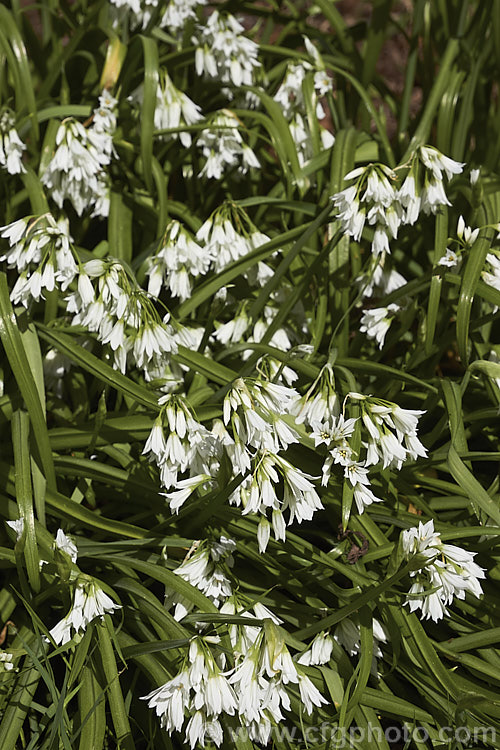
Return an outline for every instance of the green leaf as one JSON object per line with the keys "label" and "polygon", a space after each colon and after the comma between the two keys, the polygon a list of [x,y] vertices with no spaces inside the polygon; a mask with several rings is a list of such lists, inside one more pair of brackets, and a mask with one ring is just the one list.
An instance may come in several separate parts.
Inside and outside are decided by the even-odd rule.
{"label": "green leaf", "polygon": [[33,376],[23,342],[10,301],[6,277],[4,273],[0,273],[0,336],[10,365],[27,408],[30,418],[38,451],[49,488],[56,489],[56,480],[44,412],[38,388]]}
{"label": "green leaf", "polygon": [[460,458],[455,448],[451,445],[449,450],[447,463],[451,474],[459,486],[464,490],[474,506],[477,505],[498,525],[500,525],[500,507],[488,494],[477,479],[471,473]]}
{"label": "green leaf", "polygon": [[114,369],[78,344],[68,335],[50,327],[37,323],[41,338],[47,341],[58,351],[70,358],[72,362],[80,366],[103,382],[111,386],[125,395],[157,412],[159,408],[157,401],[147,388],[135,382],[128,377]]}
{"label": "green leaf", "polygon": [[477,372],[483,374],[492,379],[500,379],[500,363],[483,360],[476,360],[471,362],[468,369],[473,372]]}
{"label": "green leaf", "polygon": [[133,253],[132,244],[132,224],[133,214],[131,209],[125,201],[121,193],[112,190],[110,194],[110,202],[108,222],[108,233],[109,251],[110,255],[127,263],[131,262]]}
{"label": "green leaf", "polygon": [[36,113],[37,108],[30,67],[25,45],[11,12],[4,6],[0,4],[0,47],[7,60],[15,82],[16,105],[18,110],[25,111],[31,119],[34,139],[38,139],[39,131]]}
{"label": "green leaf", "polygon": [[16,496],[19,507],[20,517],[24,522],[23,538],[24,544],[24,553],[29,581],[32,589],[36,592],[40,590],[39,557],[36,537],[30,465],[29,434],[29,418],[26,412],[18,410],[12,416],[12,438],[14,454]]}
{"label": "green leaf", "polygon": [[[439,307],[442,283],[442,275],[432,275],[427,312],[425,334],[425,350],[426,354],[430,354],[433,346],[435,331],[439,313]],[[448,234],[448,210],[444,205],[436,217],[434,255],[433,262],[435,268],[441,257],[446,254]]]}
{"label": "green leaf", "polygon": [[82,670],[81,681],[81,688],[78,694],[79,709],[81,720],[79,750],[86,750],[90,747],[94,750],[103,750],[106,728],[105,705],[104,692],[99,685],[93,669],[89,666],[85,665]]}
{"label": "green leaf", "polygon": [[125,750],[135,750],[135,742],[132,734],[119,678],[116,661],[108,628],[111,627],[109,616],[106,616],[106,621],[96,626],[99,642],[99,649],[101,658],[103,674],[105,675],[107,697],[114,727],[117,746]]}
{"label": "green leaf", "polygon": [[159,64],[158,47],[156,41],[151,38],[140,34],[144,57],[144,73],[143,96],[140,121],[141,125],[140,136],[142,167],[144,178],[148,190],[151,194],[153,189],[152,167],[154,136],[154,114],[156,106],[156,99],[159,80]]}
{"label": "green leaf", "polygon": [[471,311],[472,305],[481,273],[484,267],[486,256],[490,250],[491,246],[492,233],[491,230],[486,230],[483,235],[480,235],[470,250],[462,281],[460,292],[460,297],[457,309],[457,321],[456,325],[457,333],[457,340],[460,356],[465,366],[468,362],[469,358],[468,346]]}

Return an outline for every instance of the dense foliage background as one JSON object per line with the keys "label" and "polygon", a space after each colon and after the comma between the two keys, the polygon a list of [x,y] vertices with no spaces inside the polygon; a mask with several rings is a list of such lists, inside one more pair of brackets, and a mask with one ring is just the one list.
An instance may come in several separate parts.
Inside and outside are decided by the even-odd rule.
{"label": "dense foliage background", "polygon": [[500,6],[498,0],[335,3],[330,0],[239,2],[124,0],[0,4],[0,312],[1,360],[0,551],[0,749],[144,750],[190,746],[254,747],[496,748],[499,729],[499,445],[500,169]]}

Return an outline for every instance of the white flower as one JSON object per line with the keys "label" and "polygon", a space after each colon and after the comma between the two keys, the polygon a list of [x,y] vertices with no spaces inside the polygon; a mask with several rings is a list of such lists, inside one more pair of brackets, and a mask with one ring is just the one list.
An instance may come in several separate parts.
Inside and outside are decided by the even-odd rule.
{"label": "white flower", "polygon": [[406,555],[421,553],[426,553],[431,549],[431,555],[436,555],[437,551],[432,551],[432,548],[437,547],[440,543],[440,537],[438,533],[434,531],[434,523],[432,519],[424,524],[420,521],[418,527],[412,527],[402,532],[401,536],[403,549]]}
{"label": "white flower", "polygon": [[396,314],[401,311],[401,307],[395,304],[390,304],[389,306],[367,310],[363,315],[361,319],[360,333],[366,333],[368,338],[375,339],[380,349],[383,347],[386,335]]}
{"label": "white flower", "polygon": [[61,528],[57,530],[55,541],[55,547],[56,547],[66,553],[70,558],[73,563],[76,563],[78,556],[78,550],[76,545],[73,540],[64,533]]}
{"label": "white flower", "polygon": [[287,67],[285,76],[273,98],[282,106],[284,116],[289,119],[298,111],[304,111],[305,108],[303,96],[302,84],[308,71],[311,71],[311,65],[305,61],[298,63],[289,63]]}
{"label": "white flower", "polygon": [[353,491],[358,513],[362,514],[365,508],[374,502],[382,502],[382,499],[375,496],[368,486],[363,483],[359,482],[354,485]]}
{"label": "white flower", "polygon": [[414,410],[404,409],[395,404],[391,411],[391,417],[396,429],[405,434],[412,434],[416,433],[419,418],[421,415],[426,413],[425,410]]}
{"label": "white flower", "polygon": [[466,226],[462,214],[459,218],[457,226],[457,235],[459,239],[463,239],[466,245],[471,246],[476,240],[479,234],[479,228],[472,230],[471,227]]}
{"label": "white flower", "polygon": [[410,170],[397,193],[398,200],[405,210],[404,220],[405,224],[413,225],[418,218],[421,206],[421,198],[419,190],[417,187],[413,170]]}
{"label": "white flower", "polygon": [[221,724],[217,719],[211,718],[209,719],[203,711],[197,710],[191,717],[186,727],[185,734],[193,750],[198,743],[205,747],[205,737],[214,742],[219,747],[223,740],[223,732]]}
{"label": "white flower", "polygon": [[451,204],[446,195],[442,180],[436,179],[433,175],[429,179],[426,175],[424,187],[422,192],[421,203],[422,209],[427,215],[431,213],[435,214],[442,205],[451,205]]}
{"label": "white flower", "polygon": [[479,178],[480,174],[480,170],[479,168],[477,169],[471,169],[470,176],[470,181],[471,185],[475,185],[477,182]]}
{"label": "white flower", "polygon": [[239,130],[241,123],[238,119],[230,110],[224,109],[216,113],[207,121],[207,129],[203,130],[197,140],[197,145],[201,148],[202,154],[206,161],[199,174],[208,178],[220,180],[228,169],[235,168],[241,174],[246,174],[249,168],[260,167],[259,161],[249,146],[245,144]]}
{"label": "white flower", "polygon": [[169,732],[181,730],[185,719],[185,713],[190,703],[190,698],[189,698],[191,687],[190,679],[188,670],[183,670],[177,674],[174,678],[140,699],[144,700],[148,700],[148,707],[156,709],[156,714],[161,720],[161,726]]}
{"label": "white flower", "polygon": [[314,706],[318,707],[324,704],[328,704],[328,702],[321,694],[308,677],[305,674],[299,673],[299,685],[300,697],[303,704],[308,715],[312,713]]}
{"label": "white flower", "polygon": [[330,660],[333,647],[333,639],[329,634],[324,631],[315,636],[315,637],[311,644],[309,649],[303,653],[298,660],[298,663],[306,666],[327,664]]}
{"label": "white flower", "polygon": [[[232,595],[231,583],[226,573],[227,568],[233,567],[234,562],[232,554],[236,546],[234,541],[221,536],[220,541],[210,544],[204,544],[195,548],[195,543],[183,563],[173,572],[195,586],[218,607]],[[167,606],[175,605],[174,618],[180,621],[191,609],[193,605],[190,601],[176,594],[170,590],[166,590]]]}
{"label": "white flower", "polygon": [[162,358],[165,354],[177,352],[177,345],[170,325],[145,319],[147,320],[139,326],[138,330],[133,337],[133,352],[136,364],[141,368],[150,361],[156,358]]}
{"label": "white flower", "polygon": [[375,296],[380,297],[390,294],[407,283],[406,279],[398,272],[393,269],[386,268],[382,258],[377,258],[375,267],[367,273],[358,277],[355,281],[362,292],[364,298]]}
{"label": "white flower", "polygon": [[265,516],[259,522],[257,533],[257,538],[260,552],[263,553],[265,552],[269,541],[270,536],[271,526],[269,522]]}
{"label": "white flower", "polygon": [[460,163],[444,155],[435,148],[427,146],[421,146],[418,153],[423,164],[432,172],[435,179],[441,182],[443,170],[445,173],[449,181],[455,174],[459,174],[463,171],[464,163]]}
{"label": "white flower", "polygon": [[473,561],[475,554],[454,545],[443,544],[438,533],[434,531],[433,519],[425,523],[419,522],[419,526],[404,530],[401,536],[402,548],[407,558],[414,554],[422,554],[427,561],[424,567],[410,573],[417,578],[410,589],[406,602],[412,612],[421,608],[423,618],[437,621],[447,614],[446,606],[451,604],[455,596],[460,599],[464,599],[466,590],[478,597],[482,596],[482,589],[479,580],[485,578],[484,570]]}
{"label": "white flower", "polygon": [[225,345],[241,342],[248,326],[249,321],[244,309],[244,308],[234,318],[226,323],[217,325],[214,336],[220,344]]}
{"label": "white flower", "polygon": [[153,427],[142,452],[144,454],[153,453],[157,460],[162,458],[166,449],[166,444],[163,429],[162,418],[158,416],[154,423]]}
{"label": "white flower", "polygon": [[178,32],[182,30],[189,19],[196,17],[196,7],[206,4],[207,0],[170,0],[162,17],[160,25],[168,27],[173,31]]}
{"label": "white flower", "polygon": [[351,185],[338,193],[333,195],[331,198],[336,209],[336,218],[342,221],[344,232],[348,233],[356,241],[360,241],[366,218],[366,208],[360,205],[357,186]]}
{"label": "white flower", "polygon": [[237,705],[236,695],[227,680],[220,671],[213,671],[205,681],[203,695],[205,703],[205,709],[208,715],[216,716],[223,712],[229,715],[234,715]]}
{"label": "white flower", "polygon": [[195,58],[196,70],[199,75],[205,74],[210,77],[219,79],[222,83],[231,83],[237,87],[254,85],[253,76],[254,68],[261,66],[257,59],[258,45],[243,35],[244,27],[230,14],[222,14],[217,11],[213,11],[203,27],[198,27],[198,37],[193,39],[193,43],[197,46]]}
{"label": "white flower", "polygon": [[166,493],[159,493],[169,499],[169,507],[172,512],[178,513],[179,509],[198,487],[211,480],[211,476],[206,474],[201,474],[176,482],[176,490]]}
{"label": "white flower", "polygon": [[8,173],[13,175],[27,172],[22,160],[23,153],[26,149],[26,146],[19,136],[15,127],[15,114],[9,109],[5,109],[0,116],[0,166],[6,168]]}
{"label": "white flower", "polygon": [[65,199],[70,200],[79,215],[90,208],[94,209],[94,215],[107,216],[108,200],[102,196],[107,192],[107,180],[104,168],[109,164],[113,152],[112,139],[116,123],[113,110],[117,101],[104,92],[100,99],[100,106],[93,114],[94,121],[91,127],[87,129],[80,123],[70,118],[63,121],[56,134],[56,149],[41,178],[43,184],[47,186],[56,204],[62,208]]}
{"label": "white flower", "polygon": [[68,614],[50,630],[50,635],[57,645],[63,645],[72,639],[71,631],[74,630],[76,635],[80,635],[91,621],[98,617],[102,618],[107,613],[111,614],[122,607],[114,603],[112,599],[101,589],[94,580],[80,581],[75,585],[73,604]]}
{"label": "white flower", "polygon": [[342,446],[348,438],[352,436],[357,419],[353,418],[345,420],[345,416],[341,415],[337,417],[332,416],[324,423],[320,425],[319,430],[312,432],[310,436],[315,440],[315,446],[324,443],[329,447],[333,443],[340,443]]}
{"label": "white flower", "polygon": [[[35,218],[27,217],[1,228],[1,236],[9,240],[10,250],[0,256],[0,260],[5,260],[10,268],[14,267],[21,272],[10,295],[14,304],[21,303],[27,306],[32,298],[38,300],[42,295],[42,290],[52,291],[58,283],[63,291],[74,278],[77,272],[77,267],[71,246],[67,220],[55,221],[50,212]],[[31,265],[38,265],[34,272],[29,271]]]}
{"label": "white flower", "polygon": [[146,272],[149,277],[148,291],[155,297],[159,296],[163,282],[173,296],[177,296],[183,301],[191,296],[192,279],[207,273],[213,261],[211,252],[197,244],[186,230],[178,221],[174,220],[167,227],[163,236],[159,251],[148,260],[148,268]]}
{"label": "white flower", "polygon": [[460,256],[455,252],[448,248],[446,250],[446,254],[438,260],[438,265],[447,267],[452,268],[456,268],[460,264],[461,260]]}
{"label": "white flower", "polygon": [[[184,93],[175,87],[166,71],[162,71],[161,81],[158,85],[154,118],[154,125],[156,130],[163,130],[182,127],[184,125],[189,126],[199,122],[203,119],[200,108]],[[191,143],[191,134],[187,131],[182,131],[169,137],[178,137],[184,147],[189,147]]]}
{"label": "white flower", "polygon": [[48,187],[56,204],[62,209],[64,200],[68,198],[73,204],[76,211],[80,215],[95,202],[98,187],[97,176],[101,168],[98,152],[89,141],[86,129],[78,122],[69,119],[61,123],[56,135],[56,150],[45,171],[42,175],[42,183]]}
{"label": "white flower", "polygon": [[493,253],[488,253],[486,257],[486,261],[490,266],[490,271],[483,271],[481,275],[485,282],[490,285],[499,290],[500,290],[500,258]]}
{"label": "white flower", "polygon": [[355,183],[332,197],[336,210],[336,218],[342,222],[343,230],[359,242],[365,222],[375,226],[374,236],[371,249],[375,257],[390,252],[389,243],[389,234],[393,237],[397,236],[399,226],[404,217],[404,212],[399,202],[399,196],[392,183],[396,178],[396,174],[383,164],[372,164],[365,167],[358,168],[345,175],[345,180],[356,179]]}
{"label": "white flower", "polygon": [[14,669],[13,658],[13,654],[2,650],[0,653],[0,670],[6,671],[10,671]]}

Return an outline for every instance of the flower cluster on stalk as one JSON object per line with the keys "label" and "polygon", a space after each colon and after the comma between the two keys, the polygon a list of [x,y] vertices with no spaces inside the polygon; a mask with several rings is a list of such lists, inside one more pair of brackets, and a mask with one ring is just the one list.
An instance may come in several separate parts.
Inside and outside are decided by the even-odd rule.
{"label": "flower cluster on stalk", "polygon": [[41,177],[43,183],[48,189],[54,202],[62,209],[65,199],[70,201],[79,216],[88,210],[93,208],[92,215],[106,217],[109,212],[109,180],[107,169],[113,155],[113,136],[116,126],[115,110],[118,102],[108,91],[104,91],[99,98],[99,107],[93,111],[90,127],[86,127],[76,120],[69,118],[63,121],[59,127],[55,139],[55,151]]}
{"label": "flower cluster on stalk", "polygon": [[[203,746],[209,739],[219,746],[223,740],[223,718],[235,715],[254,741],[265,744],[269,741],[272,726],[284,719],[283,711],[291,710],[290,692],[297,689],[306,714],[311,714],[314,708],[326,704],[326,700],[304,671],[299,660],[294,660],[273,617],[265,611],[266,619],[256,621],[256,626],[241,626],[252,629],[252,639],[244,653],[237,654],[234,666],[226,668],[224,653],[213,655],[213,637],[193,637],[177,675],[144,697],[150,708],[154,708],[164,728],[169,732],[182,730],[187,719],[184,732],[192,748],[199,742]],[[239,634],[232,631],[233,648],[237,646]]]}
{"label": "flower cluster on stalk", "polygon": [[[85,124],[70,116],[61,122],[40,166],[40,180],[59,212],[28,216],[0,227],[1,260],[17,276],[10,295],[12,303],[29,309],[52,293],[69,321],[90,349],[96,341],[103,346],[103,358],[123,373],[142,378],[158,400],[158,412],[142,451],[142,471],[158,478],[168,522],[178,522],[196,499],[208,504],[221,494],[245,528],[253,528],[260,554],[286,540],[292,525],[305,523],[329,506],[333,492],[341,496],[343,521],[353,506],[359,514],[388,496],[387,469],[398,472],[406,462],[425,458],[428,451],[417,435],[424,409],[410,409],[338,382],[334,351],[321,361],[310,341],[314,322],[299,299],[288,316],[280,314],[294,292],[294,274],[309,273],[311,295],[322,282],[314,271],[316,240],[303,240],[303,256],[290,253],[289,276],[273,284],[276,256],[288,263],[288,247],[277,248],[272,222],[269,237],[241,206],[261,199],[233,201],[230,185],[275,158],[249,133],[235,106],[207,113],[173,82],[178,80],[169,67],[159,70],[154,105],[156,195],[145,196],[142,184],[133,198],[147,216],[164,199],[170,217],[151,235],[149,249],[130,264],[111,255],[112,241],[101,239],[91,255],[73,240],[64,208],[81,219],[74,237],[85,236],[91,217],[108,218],[112,177],[131,168],[115,151],[118,101],[106,88]],[[239,590],[235,573],[236,541],[221,535],[195,541],[169,581],[199,590],[229,620],[219,632],[217,623],[196,622],[192,599],[166,587],[165,606],[177,621],[194,622],[186,650],[169,661],[170,679],[144,697],[168,733],[183,731],[190,746],[223,743],[226,719],[242,723],[252,740],[266,746],[272,730],[298,700],[306,715],[328,703],[313,680],[313,667],[329,664],[335,649],[357,657],[361,648],[361,614],[343,618],[332,631],[321,631],[307,644],[287,639],[280,617]],[[334,195],[331,229],[370,245],[369,259],[354,283],[358,300],[371,300],[360,316],[358,330],[382,349],[392,322],[404,314],[409,302],[402,291],[396,302],[377,302],[407,285],[406,278],[393,267],[391,250],[402,228],[451,204],[444,188],[465,166],[429,146],[419,146],[405,164],[393,168],[379,163],[356,167],[345,176],[348,186]],[[196,46],[194,72],[205,81],[221,84],[226,104],[245,94],[248,107],[260,98],[250,92],[261,69],[259,48],[234,16],[214,9],[203,24],[205,0],[110,0],[111,18],[120,31],[155,27],[158,38],[172,38],[180,51],[183,36]],[[439,622],[455,598],[463,600],[468,592],[480,597],[484,573],[467,550],[442,542],[431,521],[401,533],[403,557],[423,556],[404,604]],[[295,144],[299,168],[335,143],[333,134],[319,123],[333,82],[317,49],[305,38],[307,58],[277,68],[285,75],[274,90],[274,110],[280,109]],[[77,569],[78,547],[61,529],[57,530],[50,562],[41,558],[40,569],[68,589],[72,606],[48,633],[57,646],[78,642],[90,624],[121,609],[98,581]],[[233,377],[206,378],[210,416],[199,407],[199,380],[189,381],[182,347],[204,356],[205,367],[237,351],[242,370]],[[186,214],[171,196],[173,182],[183,175],[225,192],[209,202],[209,218]],[[25,145],[17,131],[14,113],[4,109],[0,117],[0,165],[11,175],[25,175]],[[192,308],[182,326],[169,313],[171,298],[181,303],[180,318],[198,283],[210,274],[230,278],[211,300],[207,326]],[[434,273],[455,272],[480,235],[461,218],[444,255],[434,260]],[[53,348],[43,356],[47,382],[60,380],[72,363]],[[500,291],[500,257],[496,250],[487,254],[483,280]],[[127,98],[134,109],[134,136],[141,142],[144,83]],[[376,617],[373,621],[373,676],[389,633]],[[21,547],[26,537],[24,517],[6,522]],[[138,171],[147,186],[147,150],[142,143]],[[134,149],[119,130],[116,146],[121,155]],[[0,652],[3,670],[13,669],[12,656]],[[302,372],[316,371],[313,382],[305,388]],[[290,197],[272,193],[276,206],[286,205]],[[58,563],[71,571],[67,578],[53,573]],[[297,458],[309,451],[309,465]],[[180,164],[178,154],[193,157]],[[165,166],[173,153],[174,168]]]}
{"label": "flower cluster on stalk", "polygon": [[15,117],[13,112],[8,108],[4,108],[0,115],[0,166],[7,170],[9,174],[14,175],[27,172],[22,160],[26,146],[20,137],[15,127]]}
{"label": "flower cluster on stalk", "polygon": [[447,606],[452,603],[454,598],[465,599],[466,591],[479,598],[483,594],[480,580],[485,578],[484,570],[474,561],[475,554],[454,545],[443,543],[439,533],[435,532],[433,519],[425,523],[419,522],[418,527],[413,527],[402,532],[402,550],[407,559],[415,555],[421,555],[426,559],[422,567],[409,573],[415,580],[410,589],[405,603],[412,612],[421,608],[423,618],[437,622],[448,614]]}

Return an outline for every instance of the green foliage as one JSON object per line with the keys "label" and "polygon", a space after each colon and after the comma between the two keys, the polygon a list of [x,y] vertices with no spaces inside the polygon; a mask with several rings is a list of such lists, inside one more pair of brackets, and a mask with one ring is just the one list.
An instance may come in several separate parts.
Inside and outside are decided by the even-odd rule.
{"label": "green foliage", "polygon": [[[19,272],[6,261],[0,274],[1,396],[0,527],[0,653],[12,654],[13,670],[0,660],[0,750],[143,750],[186,747],[184,732],[167,733],[142,697],[176,676],[196,633],[215,638],[214,652],[235,666],[229,626],[271,628],[269,619],[250,614],[258,601],[282,620],[275,631],[294,655],[307,649],[313,637],[350,620],[359,629],[358,655],[348,654],[337,638],[329,662],[304,671],[329,702],[306,714],[295,684],[286,723],[293,736],[272,736],[278,750],[303,747],[320,725],[381,729],[370,747],[389,748],[385,727],[407,728],[410,748],[466,748],[459,740],[443,740],[442,728],[491,729],[482,746],[494,748],[500,725],[498,596],[500,516],[498,412],[500,404],[499,290],[485,277],[487,255],[496,249],[500,209],[500,9],[498,0],[428,2],[371,2],[366,16],[350,19],[330,0],[213,3],[218,10],[244,15],[248,36],[259,44],[257,82],[226,95],[224,83],[196,74],[193,36],[207,9],[201,6],[177,36],[162,27],[157,6],[143,29],[113,22],[107,0],[43,1],[31,6],[13,2],[0,6],[0,104],[15,112],[15,127],[26,146],[25,173],[0,175],[2,225],[51,211],[57,219],[68,218],[77,265],[118,259],[130,283],[130,300],[148,286],[149,263],[174,219],[193,234],[223,205],[267,237],[249,252],[196,277],[185,300],[168,289],[150,304],[159,322],[166,313],[179,341],[176,352],[163,353],[169,376],[132,365],[124,373],[115,368],[111,348],[70,315],[65,297],[78,289],[75,281],[23,306],[10,300]],[[263,513],[247,513],[228,501],[245,479],[221,458],[215,483],[198,487],[176,513],[169,509],[156,463],[143,454],[144,444],[164,410],[158,401],[169,378],[199,423],[209,428],[223,416],[224,398],[238,377],[279,382],[288,367],[298,373],[294,386],[303,397],[329,365],[345,416],[361,418],[362,404],[348,394],[359,393],[422,411],[418,436],[429,453],[396,467],[377,464],[370,476],[379,502],[357,510],[353,488],[337,465],[327,486],[316,483],[324,508],[260,551],[257,536]],[[357,240],[347,236],[329,198],[346,187],[345,176],[354,168],[380,162],[404,175],[418,148],[428,143],[467,167],[446,186],[450,204],[402,229],[386,260],[404,276],[404,285],[363,298],[359,277],[373,277],[372,224]],[[59,124],[68,117],[89,124],[103,88],[118,98],[114,154],[109,166],[109,217],[96,217],[66,201],[61,208],[42,178],[54,155]],[[462,545],[487,572],[482,597],[455,598],[445,618],[430,623],[404,605],[414,572],[425,566],[420,556],[405,558],[400,533],[432,518],[443,542]],[[235,540],[234,567],[226,572],[246,608],[233,614],[221,612],[212,599],[174,571],[202,540],[216,541],[222,535]],[[215,127],[209,117],[227,110],[261,165],[241,175],[235,165],[214,181],[200,174],[204,165],[198,139]],[[121,609],[92,620],[83,632],[61,646],[48,633],[70,611],[77,582],[98,586]],[[174,127],[155,127],[156,91],[163,72],[200,107],[207,119]],[[306,62],[311,68],[302,85],[308,152],[301,152],[294,129],[275,97],[289,62]],[[317,480],[326,454],[302,425],[285,455],[294,467]],[[381,347],[361,331],[363,312],[392,305],[400,306]],[[320,99],[326,116],[318,119],[312,60],[302,36],[306,35],[318,52],[332,85]],[[247,317],[245,337],[221,343],[213,335],[241,314]],[[53,542],[60,527],[77,543],[78,563]],[[400,45],[406,57],[391,81],[382,62]],[[233,716],[225,727],[225,747],[258,748],[258,741],[228,734]],[[190,613],[178,623],[164,595],[185,600]],[[480,234],[472,243],[462,242],[456,228],[459,217]],[[448,248],[461,249],[462,264],[448,269],[439,263]],[[271,270],[260,286],[248,281],[260,262]],[[377,627],[382,622],[387,638],[375,660]],[[351,445],[360,452],[366,436],[359,423]],[[183,328],[198,329],[199,339],[180,339]],[[24,520],[19,539],[6,521]],[[317,733],[313,745],[335,747]],[[324,129],[334,134],[335,143],[322,143]],[[426,729],[424,740],[411,734],[414,726]],[[8,241],[2,236],[0,254],[8,256]],[[193,142],[182,146],[178,134],[189,134]],[[477,181],[470,180],[470,168],[481,169]]]}

